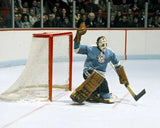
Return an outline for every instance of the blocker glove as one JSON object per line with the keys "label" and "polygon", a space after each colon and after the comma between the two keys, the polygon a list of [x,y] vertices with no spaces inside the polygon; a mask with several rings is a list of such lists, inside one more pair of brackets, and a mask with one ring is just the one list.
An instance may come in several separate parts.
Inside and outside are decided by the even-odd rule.
{"label": "blocker glove", "polygon": [[119,78],[120,83],[123,84],[129,84],[128,78],[127,77],[123,66],[122,65],[118,71],[117,71]]}

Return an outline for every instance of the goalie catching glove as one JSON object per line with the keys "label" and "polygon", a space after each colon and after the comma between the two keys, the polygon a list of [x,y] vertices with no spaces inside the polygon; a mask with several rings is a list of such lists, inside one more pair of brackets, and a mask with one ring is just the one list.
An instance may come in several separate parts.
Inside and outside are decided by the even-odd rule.
{"label": "goalie catching glove", "polygon": [[86,27],[85,23],[83,21],[80,25],[80,26],[77,30],[76,37],[75,35],[74,41],[78,43],[80,42],[81,38],[81,36],[85,34],[87,30]]}

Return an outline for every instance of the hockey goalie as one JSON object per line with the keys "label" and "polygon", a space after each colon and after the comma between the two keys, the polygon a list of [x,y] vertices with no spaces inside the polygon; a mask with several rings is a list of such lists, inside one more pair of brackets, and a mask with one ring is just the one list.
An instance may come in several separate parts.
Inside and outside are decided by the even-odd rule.
{"label": "hockey goalie", "polygon": [[107,80],[105,77],[105,74],[108,63],[111,62],[118,74],[120,79],[120,83],[123,84],[129,81],[124,73],[123,65],[122,67],[117,59],[115,54],[111,49],[107,48],[107,40],[105,36],[101,36],[97,38],[96,45],[97,46],[92,46],[82,45],[81,42],[81,38],[87,31],[85,24],[86,23],[82,23],[78,29],[76,35],[74,39],[74,49],[77,54],[82,54],[87,56],[86,60],[85,60],[83,72],[83,76],[85,80],[78,88],[76,88],[70,96],[73,101],[76,102],[81,103],[84,101],[91,101],[107,103],[114,103],[116,99],[116,95],[110,93]]}

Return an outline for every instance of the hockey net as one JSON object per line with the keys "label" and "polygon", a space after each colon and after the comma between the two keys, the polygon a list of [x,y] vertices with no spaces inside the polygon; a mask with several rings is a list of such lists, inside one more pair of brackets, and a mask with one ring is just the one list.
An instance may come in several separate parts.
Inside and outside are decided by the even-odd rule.
{"label": "hockey net", "polygon": [[24,70],[20,76],[15,82],[13,85],[8,88],[5,92],[0,95],[0,99],[11,101],[27,100],[30,101],[48,101],[48,100],[52,101],[52,91],[56,89],[57,88],[67,90],[71,90],[72,78],[72,41],[73,37],[71,32],[66,32],[62,33],[45,33],[33,34],[31,46],[27,63]]}

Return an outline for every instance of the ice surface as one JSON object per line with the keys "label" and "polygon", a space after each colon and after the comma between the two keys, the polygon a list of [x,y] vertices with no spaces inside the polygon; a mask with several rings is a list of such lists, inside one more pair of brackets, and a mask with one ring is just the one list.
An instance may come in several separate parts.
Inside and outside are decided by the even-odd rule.
{"label": "ice surface", "polygon": [[[131,87],[137,95],[142,89],[146,88],[146,93],[141,99],[136,102],[132,97],[124,86],[119,84],[119,81],[117,75],[112,68],[108,65],[106,76],[109,84],[110,91],[118,96],[118,101],[114,104],[92,103],[84,102],[84,104],[80,105],[73,103],[69,96],[73,92],[67,91],[63,91],[53,92],[53,102],[8,102],[0,101],[0,128],[90,128],[100,128],[104,127],[109,128],[152,128],[150,127],[156,128],[160,126],[160,102],[159,98],[160,94],[160,79],[159,75],[160,71],[160,60],[129,60],[120,62],[124,65],[125,70],[129,80]],[[25,66],[15,66],[17,67],[0,68],[0,93],[6,90],[18,77],[21,73]],[[83,62],[77,61],[73,63],[73,90],[79,85],[83,82],[82,72],[83,68]]]}

